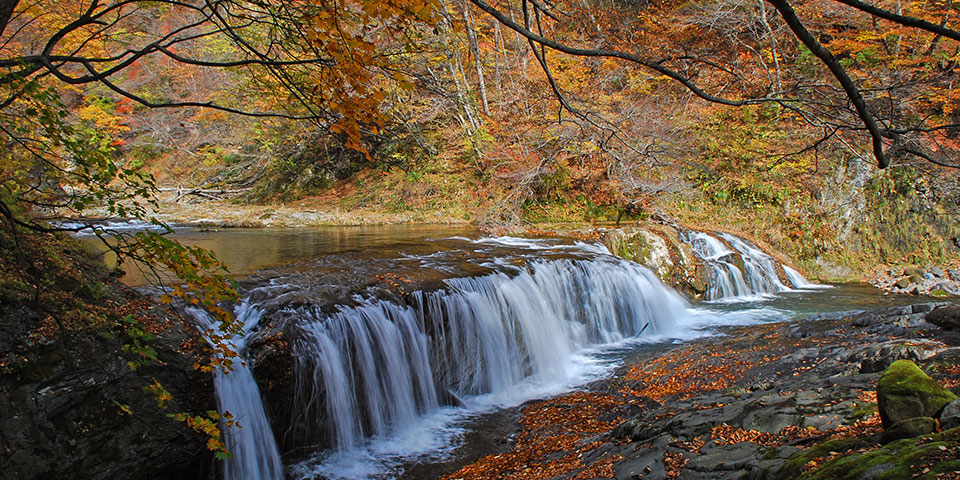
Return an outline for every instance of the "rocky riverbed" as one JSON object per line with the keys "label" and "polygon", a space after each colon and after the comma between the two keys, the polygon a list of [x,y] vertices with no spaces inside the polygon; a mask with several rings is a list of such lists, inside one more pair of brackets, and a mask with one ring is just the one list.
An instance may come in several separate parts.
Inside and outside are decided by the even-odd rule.
{"label": "rocky riverbed", "polygon": [[931,266],[926,268],[914,266],[896,267],[882,270],[872,278],[870,283],[882,290],[892,293],[901,293],[939,297],[960,296],[960,268],[952,267]]}
{"label": "rocky riverbed", "polygon": [[[807,478],[960,478],[960,428],[894,441],[898,434],[880,418],[876,389],[883,371],[897,360],[912,360],[944,387],[957,391],[960,386],[960,333],[956,330],[958,311],[945,309],[942,304],[921,304],[873,311],[834,314],[795,321],[730,329],[725,336],[701,340],[627,364],[613,379],[592,385],[589,389],[524,405],[517,414],[520,431],[511,437],[512,448],[488,455],[443,477],[447,479],[581,479],[604,478],[630,479]],[[953,425],[945,417],[926,424],[930,431]]]}

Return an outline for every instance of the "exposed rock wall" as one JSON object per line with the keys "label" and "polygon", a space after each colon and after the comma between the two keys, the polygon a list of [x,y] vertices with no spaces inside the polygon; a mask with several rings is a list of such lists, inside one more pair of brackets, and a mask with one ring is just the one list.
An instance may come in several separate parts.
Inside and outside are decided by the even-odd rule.
{"label": "exposed rock wall", "polygon": [[650,225],[639,227],[620,228],[602,231],[601,241],[613,254],[648,267],[664,282],[674,286],[691,298],[699,298],[707,291],[707,280],[706,273],[701,267],[689,245],[680,240],[680,231],[671,225]]}
{"label": "exposed rock wall", "polygon": [[[103,311],[140,313],[151,305],[134,293],[112,285],[109,279],[90,277],[90,272],[78,273],[76,263],[69,276],[41,270],[40,274],[53,279],[55,286],[47,286],[42,302],[32,302],[18,293],[12,275],[5,277],[0,293],[0,479],[173,479],[212,478],[214,461],[205,447],[206,438],[166,415],[171,412],[200,412],[215,409],[210,375],[193,369],[194,355],[181,353],[197,343],[194,331],[159,310],[145,316],[139,327],[157,337],[147,342],[156,350],[158,362],[132,370],[127,362],[137,357],[123,351],[123,345],[132,341],[116,318]],[[173,403],[164,411],[144,388],[156,380],[173,395]],[[33,257],[35,269],[47,266],[44,259]]]}

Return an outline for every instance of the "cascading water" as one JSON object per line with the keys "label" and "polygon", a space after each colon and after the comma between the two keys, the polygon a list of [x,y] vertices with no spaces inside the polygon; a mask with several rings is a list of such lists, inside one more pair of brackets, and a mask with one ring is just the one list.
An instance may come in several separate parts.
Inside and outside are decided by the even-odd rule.
{"label": "cascading water", "polygon": [[[292,366],[289,404],[269,408],[283,418],[274,418],[277,437],[301,463],[290,465],[287,473],[302,478],[355,479],[388,477],[400,460],[439,451],[455,441],[453,437],[437,440],[438,431],[455,431],[449,411],[480,411],[494,405],[510,405],[566,390],[593,377],[585,373],[594,360],[583,352],[640,336],[650,341],[689,336],[693,324],[711,321],[642,266],[614,257],[598,245],[543,245],[523,239],[455,240],[470,245],[445,254],[401,257],[416,265],[407,272],[439,271],[446,277],[433,288],[396,295],[369,289],[331,305],[325,292],[337,284],[332,278],[316,276],[342,271],[349,263],[321,264],[316,270],[293,268],[251,290],[236,312],[246,331],[230,340],[241,353],[262,317],[269,316],[272,325],[286,325],[283,338],[289,342]],[[234,457],[225,463],[225,478],[283,478],[283,467],[256,383],[246,365],[238,361],[229,375],[215,375],[219,408],[232,413],[244,428],[227,430],[226,437]],[[688,233],[695,251],[723,271],[716,295],[747,295],[751,286],[734,263],[737,253],[717,238],[698,232]],[[205,312],[191,310],[201,328],[212,328],[213,320]]]}
{"label": "cascading water", "polygon": [[786,265],[782,265],[785,275],[794,287],[800,289],[810,289],[831,288],[828,286],[813,283],[809,281],[798,271]]}
{"label": "cascading water", "polygon": [[735,252],[720,240],[703,232],[690,231],[684,233],[681,238],[690,244],[695,255],[701,259],[706,266],[710,268],[711,276],[708,282],[707,291],[705,296],[707,300],[714,300],[747,296],[752,293],[744,279],[743,273],[732,261]]}
{"label": "cascading water", "polygon": [[741,254],[744,267],[744,277],[750,284],[752,294],[764,294],[785,291],[791,289],[781,282],[776,268],[779,264],[770,256],[749,242],[733,235],[725,233],[719,235]]}
{"label": "cascading water", "polygon": [[688,231],[681,236],[682,240],[690,244],[693,251],[709,269],[711,277],[709,281],[706,296],[706,300],[737,300],[791,290],[790,286],[785,285],[780,279],[778,266],[783,269],[784,274],[795,288],[814,288],[818,286],[808,281],[797,271],[777,262],[773,258],[748,241],[727,233],[719,233],[720,239],[703,232]]}
{"label": "cascading water", "polygon": [[[243,480],[247,479],[282,480],[284,476],[278,448],[264,410],[258,387],[250,369],[244,361],[233,360],[229,374],[218,368],[214,371],[214,380],[218,409],[223,414],[229,411],[238,426],[222,426],[226,447],[233,455],[224,461],[223,476],[225,480]],[[245,303],[236,308],[237,321],[243,325],[244,334],[231,336],[228,340],[235,352],[241,353],[248,335],[259,323],[262,313]],[[202,309],[188,308],[187,312],[193,317],[199,328],[206,330],[216,330],[218,322]]]}
{"label": "cascading water", "polygon": [[420,415],[437,408],[450,393],[456,398],[505,392],[522,381],[534,378],[560,383],[574,375],[571,362],[577,352],[591,346],[619,341],[641,333],[664,336],[674,333],[673,322],[686,316],[686,302],[659,282],[646,268],[608,257],[600,260],[559,260],[534,262],[514,275],[500,272],[480,277],[449,279],[441,291],[411,293],[404,304],[372,299],[327,315],[314,307],[291,308],[278,314],[296,318],[304,334],[295,342],[297,397],[293,403],[296,413],[290,429],[297,443],[326,443],[337,449],[355,448],[368,437],[385,435],[415,423]]}

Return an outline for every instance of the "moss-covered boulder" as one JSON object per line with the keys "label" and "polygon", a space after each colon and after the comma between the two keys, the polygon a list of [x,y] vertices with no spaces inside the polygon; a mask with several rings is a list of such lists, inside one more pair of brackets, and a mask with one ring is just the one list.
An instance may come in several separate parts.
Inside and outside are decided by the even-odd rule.
{"label": "moss-covered boulder", "polygon": [[767,471],[761,478],[778,479],[796,479],[802,475],[806,466],[812,461],[817,461],[835,454],[841,454],[857,450],[871,445],[871,440],[864,438],[855,437],[851,438],[839,438],[827,441],[806,450],[799,450],[788,458],[784,465],[774,472]]}
{"label": "moss-covered boulder", "polygon": [[933,433],[937,430],[937,420],[930,417],[914,417],[895,423],[884,431],[882,437],[882,443],[888,443],[896,440],[916,437],[922,435]]}
{"label": "moss-covered boulder", "polygon": [[888,429],[896,423],[915,417],[938,417],[941,410],[957,397],[923,372],[914,362],[907,360],[899,360],[891,364],[883,373],[877,386],[878,407],[884,429]]}

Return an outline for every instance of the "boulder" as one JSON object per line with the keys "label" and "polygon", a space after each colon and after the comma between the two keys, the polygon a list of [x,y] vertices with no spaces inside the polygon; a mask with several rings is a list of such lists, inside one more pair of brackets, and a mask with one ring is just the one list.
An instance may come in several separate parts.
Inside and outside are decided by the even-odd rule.
{"label": "boulder", "polygon": [[943,278],[945,275],[945,271],[940,267],[935,266],[931,268],[929,273],[933,275],[938,278]]}
{"label": "boulder", "polygon": [[916,417],[937,417],[943,408],[957,397],[923,372],[914,362],[907,360],[899,360],[891,364],[882,374],[877,387],[878,407],[883,427],[886,429],[901,421]]}
{"label": "boulder", "polygon": [[951,280],[958,281],[960,281],[960,270],[954,269],[949,269],[947,272]]}
{"label": "boulder", "polygon": [[960,305],[944,305],[930,312],[926,317],[926,321],[939,327],[945,330],[956,330],[960,329]]}
{"label": "boulder", "polygon": [[944,430],[960,427],[960,400],[954,400],[944,408],[939,419],[941,427]]}
{"label": "boulder", "polygon": [[912,284],[908,278],[901,278],[896,282],[895,286],[902,289],[906,288]]}
{"label": "boulder", "polygon": [[934,418],[928,417],[915,417],[904,420],[898,422],[885,429],[881,438],[881,443],[888,443],[896,440],[915,437],[936,432],[937,426],[937,422]]}
{"label": "boulder", "polygon": [[919,267],[908,267],[904,269],[904,275],[907,276],[911,276],[915,275],[920,276],[926,273],[924,269]]}

